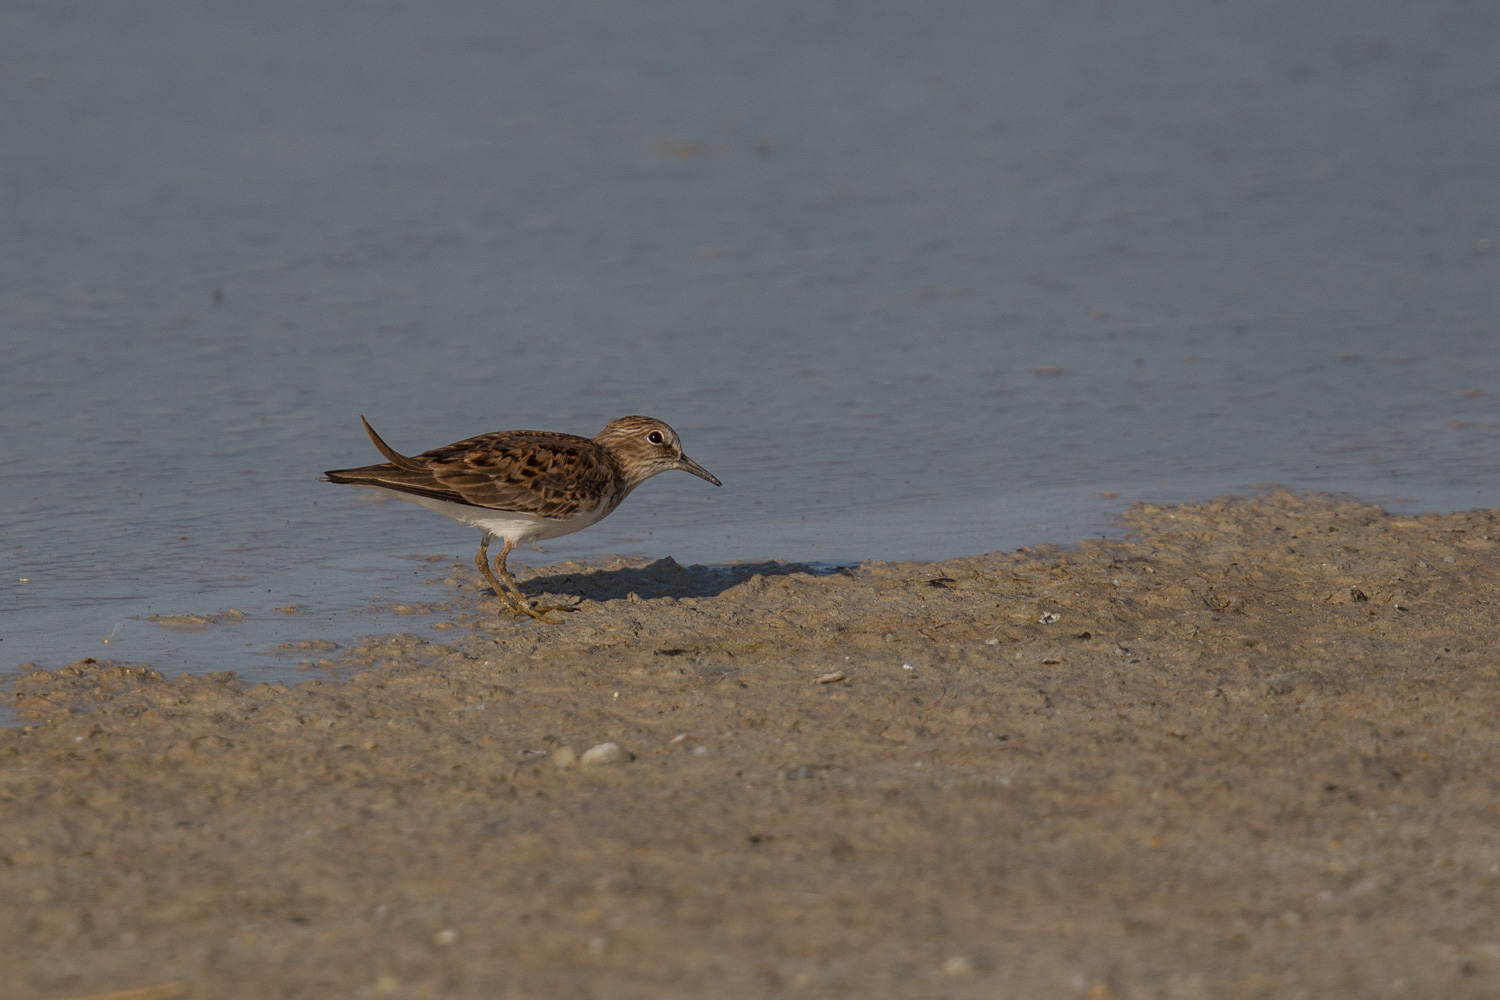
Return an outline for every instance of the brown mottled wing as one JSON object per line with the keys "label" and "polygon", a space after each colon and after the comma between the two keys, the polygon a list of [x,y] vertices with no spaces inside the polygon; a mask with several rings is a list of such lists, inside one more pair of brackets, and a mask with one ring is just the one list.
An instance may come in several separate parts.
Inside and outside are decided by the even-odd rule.
{"label": "brown mottled wing", "polygon": [[587,438],[551,432],[513,431],[483,435],[424,453],[417,459],[425,463],[440,486],[459,495],[463,503],[486,508],[532,513],[551,518],[567,518],[597,506],[617,482],[613,459],[608,452]]}
{"label": "brown mottled wing", "polygon": [[536,431],[502,431],[467,439],[409,458],[399,467],[393,463],[325,473],[331,481],[371,485],[483,508],[529,513],[562,520],[597,506],[610,493],[618,479],[612,455],[589,439],[573,435]]}

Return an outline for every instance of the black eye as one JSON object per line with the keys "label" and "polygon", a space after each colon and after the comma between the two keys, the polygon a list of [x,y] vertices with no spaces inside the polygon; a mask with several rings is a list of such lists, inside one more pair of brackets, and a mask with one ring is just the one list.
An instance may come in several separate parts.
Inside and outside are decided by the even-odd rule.
{"label": "black eye", "polygon": [[653,431],[648,434],[647,438],[650,443],[660,445],[664,442],[663,435],[658,431]]}

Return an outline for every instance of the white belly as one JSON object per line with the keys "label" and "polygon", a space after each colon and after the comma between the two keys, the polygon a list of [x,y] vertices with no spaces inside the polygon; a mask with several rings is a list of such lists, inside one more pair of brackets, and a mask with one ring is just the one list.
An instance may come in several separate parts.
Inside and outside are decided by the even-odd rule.
{"label": "white belly", "polygon": [[377,487],[371,487],[387,495],[422,506],[500,538],[522,545],[535,541],[553,538],[578,531],[595,523],[612,511],[612,506],[604,502],[590,511],[582,511],[568,519],[556,519],[520,512],[503,511],[463,504]]}

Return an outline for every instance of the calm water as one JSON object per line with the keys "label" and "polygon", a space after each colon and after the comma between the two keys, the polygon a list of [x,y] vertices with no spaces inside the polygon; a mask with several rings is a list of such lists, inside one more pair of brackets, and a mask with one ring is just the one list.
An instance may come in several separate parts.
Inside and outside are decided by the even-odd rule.
{"label": "calm water", "polygon": [[[472,555],[473,533],[433,514],[317,482],[321,470],[376,461],[357,414],[409,453],[492,428],[539,427],[589,434],[625,412],[666,418],[724,489],[681,474],[654,479],[604,524],[524,557],[539,562],[619,551],[693,561],[942,557],[1103,532],[1127,501],[1196,499],[1274,482],[1422,509],[1500,506],[1500,5],[1475,3],[797,3],[271,3],[0,6],[0,669],[95,656],[273,676],[290,661],[262,654],[286,639],[354,636],[426,625],[368,605],[434,598],[416,554]],[[199,634],[168,633],[146,616],[237,607],[248,620]]]}

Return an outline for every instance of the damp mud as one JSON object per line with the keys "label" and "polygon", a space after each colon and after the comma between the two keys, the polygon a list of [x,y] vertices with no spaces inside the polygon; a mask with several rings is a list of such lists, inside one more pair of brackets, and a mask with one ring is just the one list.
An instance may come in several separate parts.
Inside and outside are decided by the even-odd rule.
{"label": "damp mud", "polygon": [[397,634],[350,647],[310,646],[304,683],[250,685],[229,674],[164,678],[149,666],[87,661],[21,674],[6,695],[25,725],[0,732],[0,978],[16,1000],[50,1000],[138,988],[153,996],[482,998],[895,997],[1490,997],[1500,990],[1500,779],[1496,753],[1500,698],[1500,511],[1404,517],[1353,502],[1283,493],[1128,512],[1126,538],[928,563],[686,568],[669,563],[550,567],[522,575],[528,595],[579,604],[556,628],[499,616],[465,576],[439,601],[456,619],[440,640]]}

